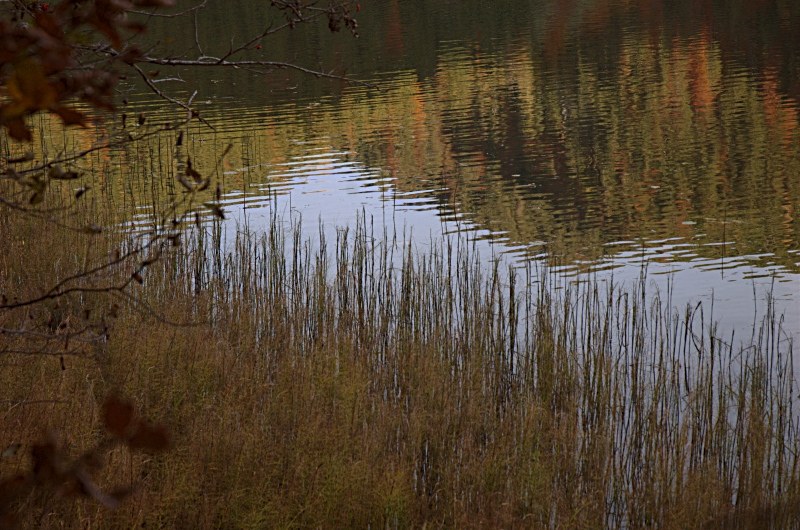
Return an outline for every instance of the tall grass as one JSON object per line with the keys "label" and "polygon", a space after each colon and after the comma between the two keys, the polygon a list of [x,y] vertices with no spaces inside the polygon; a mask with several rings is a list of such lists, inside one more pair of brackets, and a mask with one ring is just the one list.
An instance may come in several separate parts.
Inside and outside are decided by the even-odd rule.
{"label": "tall grass", "polygon": [[[58,355],[15,355],[23,338],[0,335],[1,443],[33,440],[43,427],[57,428],[76,450],[99,437],[96,404],[111,389],[132,397],[149,416],[172,425],[174,449],[158,458],[111,453],[103,480],[141,484],[134,497],[113,513],[88,502],[65,502],[36,517],[44,526],[241,528],[362,527],[705,528],[792,527],[800,515],[800,478],[792,344],[782,333],[779,316],[772,312],[745,337],[720,338],[700,307],[674,310],[668,293],[650,292],[647,280],[625,288],[600,281],[568,282],[533,268],[487,267],[467,240],[444,240],[419,253],[412,239],[373,230],[364,220],[329,237],[303,238],[301,227],[274,218],[263,235],[242,233],[226,244],[218,227],[193,231],[182,246],[152,265],[133,295],[92,303],[121,305],[109,331],[62,369]],[[1,238],[8,251],[0,260],[5,290],[52,281],[54,264],[71,259],[75,242],[45,249],[34,242],[45,235],[25,229],[23,220],[5,217]],[[17,311],[0,314],[1,327],[10,329],[45,318]],[[0,461],[2,473],[25,465],[23,455]],[[89,302],[77,295],[59,307],[81,308]]]}

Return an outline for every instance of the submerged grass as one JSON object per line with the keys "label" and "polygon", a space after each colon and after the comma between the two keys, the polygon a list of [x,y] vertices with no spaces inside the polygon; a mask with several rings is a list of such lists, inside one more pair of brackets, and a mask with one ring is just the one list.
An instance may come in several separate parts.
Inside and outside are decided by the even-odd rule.
{"label": "submerged grass", "polygon": [[[782,335],[779,317],[771,312],[746,341],[720,339],[697,307],[676,313],[667,294],[647,293],[647,282],[625,289],[597,282],[569,283],[532,269],[487,268],[465,240],[443,240],[424,253],[416,252],[412,241],[373,231],[363,222],[330,238],[303,239],[298,225],[287,229],[275,218],[264,235],[241,234],[227,247],[214,227],[194,232],[181,247],[151,266],[133,298],[72,296],[56,302],[0,314],[0,412],[0,445],[38,440],[45,429],[57,429],[75,452],[100,438],[99,403],[112,390],[130,397],[152,418],[172,426],[173,450],[156,457],[110,452],[101,479],[107,484],[139,484],[136,494],[115,511],[73,499],[27,510],[27,523],[47,527],[280,528],[335,527],[729,528],[796,527],[800,510],[800,475],[791,342]],[[66,273],[113,253],[113,241],[92,240],[91,252],[82,233],[43,233],[38,225],[12,215],[0,218],[2,291],[10,297],[28,297]],[[27,465],[24,453],[0,460],[0,471],[4,476]],[[69,332],[87,324],[103,331],[90,341]]]}

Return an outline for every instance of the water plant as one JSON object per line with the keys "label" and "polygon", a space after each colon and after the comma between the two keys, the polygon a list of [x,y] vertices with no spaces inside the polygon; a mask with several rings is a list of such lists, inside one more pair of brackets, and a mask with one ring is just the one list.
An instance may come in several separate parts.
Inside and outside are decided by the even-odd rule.
{"label": "water plant", "polygon": [[[203,225],[187,234],[185,244],[148,268],[134,296],[100,301],[118,306],[104,340],[60,356],[81,342],[46,341],[48,355],[25,355],[15,336],[0,336],[3,421],[0,444],[29,443],[44,427],[57,428],[76,451],[98,440],[99,397],[113,389],[132,397],[148,416],[170,425],[175,449],[157,457],[110,452],[98,482],[140,484],[130,500],[112,512],[89,502],[62,503],[37,516],[43,525],[242,527],[539,527],[582,528],[789,527],[797,520],[800,480],[792,343],[782,330],[780,316],[771,312],[744,337],[720,338],[702,306],[675,310],[667,293],[653,292],[645,276],[637,285],[569,280],[529,266],[509,270],[498,263],[488,267],[465,237],[438,241],[421,253],[412,238],[374,229],[364,217],[354,226],[306,238],[301,224],[274,216],[264,234],[241,231],[228,242],[220,225]],[[42,248],[35,241],[45,235],[24,229],[24,220],[4,216],[1,235],[6,251],[0,260],[4,289],[10,291],[23,275],[44,280],[71,254],[69,243]],[[45,334],[46,315],[5,312],[0,323],[7,330],[27,320]],[[0,461],[0,473],[24,467],[25,451]],[[78,297],[61,304],[63,312],[87,303]]]}

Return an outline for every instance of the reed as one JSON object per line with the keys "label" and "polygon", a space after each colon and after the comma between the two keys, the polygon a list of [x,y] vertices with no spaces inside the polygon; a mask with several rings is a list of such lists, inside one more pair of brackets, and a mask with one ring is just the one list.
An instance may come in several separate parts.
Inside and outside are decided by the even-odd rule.
{"label": "reed", "polygon": [[[427,252],[417,252],[413,238],[375,230],[364,217],[353,227],[306,238],[301,226],[275,217],[262,234],[241,233],[227,242],[219,226],[207,225],[187,233],[183,244],[148,268],[142,285],[133,285],[129,296],[88,297],[77,294],[46,306],[0,313],[0,328],[26,329],[35,335],[0,334],[0,445],[33,442],[45,429],[56,429],[75,452],[100,438],[99,404],[109,391],[130,396],[148,416],[171,426],[174,447],[162,456],[144,456],[111,451],[99,481],[137,485],[136,493],[115,512],[88,501],[62,500],[40,513],[31,504],[26,521],[47,527],[282,528],[328,527],[737,528],[788,528],[800,518],[800,477],[792,344],[773,311],[745,337],[720,338],[701,307],[672,308],[669,292],[653,292],[645,276],[637,286],[564,279],[530,267],[486,266],[470,242],[457,238],[432,242]],[[34,224],[14,216],[1,218],[3,291],[22,297],[87,261],[109,255],[120,239],[94,240],[91,253],[75,259],[85,235],[68,232],[54,245]],[[88,307],[92,325],[107,325],[100,341],[68,344],[44,338],[53,310],[78,315]],[[0,460],[2,475],[27,466],[25,453]],[[63,347],[75,350],[62,361]]]}

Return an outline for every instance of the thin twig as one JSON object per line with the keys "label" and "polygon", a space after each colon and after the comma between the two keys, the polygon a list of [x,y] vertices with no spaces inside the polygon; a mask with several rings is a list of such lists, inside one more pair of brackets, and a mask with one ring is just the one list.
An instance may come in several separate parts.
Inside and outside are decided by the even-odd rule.
{"label": "thin twig", "polygon": [[132,13],[149,17],[172,18],[176,18],[201,9],[206,7],[206,0],[202,0],[199,4],[186,9],[180,12],[174,13],[159,13],[146,11],[132,10],[127,10],[128,13]]}
{"label": "thin twig", "polygon": [[203,118],[193,109],[188,105],[166,94],[158,88],[146,73],[137,65],[133,64],[132,66],[142,78],[151,90],[158,96],[167,101],[183,108],[189,113],[189,119],[194,117],[213,130],[215,129],[208,121]]}
{"label": "thin twig", "polygon": [[61,357],[59,356],[82,357],[93,357],[93,355],[85,351],[74,349],[72,350],[51,352],[35,350],[0,350],[0,355],[11,355],[40,356]]}

